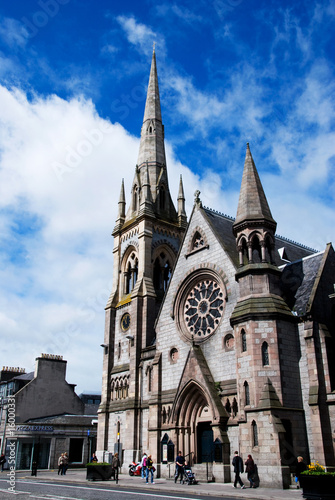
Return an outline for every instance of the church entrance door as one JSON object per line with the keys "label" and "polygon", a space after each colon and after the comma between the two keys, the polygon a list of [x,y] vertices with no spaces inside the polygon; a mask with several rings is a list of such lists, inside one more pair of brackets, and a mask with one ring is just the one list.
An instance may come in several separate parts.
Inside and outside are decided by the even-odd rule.
{"label": "church entrance door", "polygon": [[198,447],[197,445],[198,451],[198,463],[207,462],[213,462],[213,447],[214,449],[213,440],[213,431],[211,427],[210,422],[199,422],[197,427]]}

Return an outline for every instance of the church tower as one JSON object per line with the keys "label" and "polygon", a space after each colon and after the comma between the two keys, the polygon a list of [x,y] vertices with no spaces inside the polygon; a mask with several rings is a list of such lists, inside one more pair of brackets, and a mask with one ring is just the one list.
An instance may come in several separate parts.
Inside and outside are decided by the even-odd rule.
{"label": "church tower", "polygon": [[[300,436],[301,444],[305,438],[305,428],[302,416],[302,399],[300,393],[299,352],[296,339],[296,330],[297,318],[293,314],[282,296],[281,271],[274,263],[275,235],[276,223],[273,219],[248,143],[236,219],[233,225],[233,232],[236,239],[239,263],[235,278],[239,286],[239,298],[230,319],[234,332],[236,351],[236,367],[239,404],[242,414],[239,423],[241,451],[245,457],[250,449],[264,449],[258,460],[258,465],[271,468],[274,482],[283,475],[283,484],[288,484],[290,475],[289,467],[294,459],[292,436]],[[289,421],[287,416],[289,408],[291,412]]]}
{"label": "church tower", "polygon": [[170,195],[164,143],[164,127],[162,122],[155,51],[153,53],[138,157],[131,190],[129,207],[127,211],[124,184],[122,180],[119,202],[118,216],[113,232],[114,242],[113,289],[105,309],[105,324],[102,399],[99,414],[97,453],[101,460],[105,451],[113,452],[122,449],[126,450],[123,458],[126,463],[138,458],[141,448],[141,386],[143,382],[142,357],[150,357],[155,348],[154,324],[167,287],[187,223],[183,186],[180,178],[178,197],[178,209],[176,210]]}

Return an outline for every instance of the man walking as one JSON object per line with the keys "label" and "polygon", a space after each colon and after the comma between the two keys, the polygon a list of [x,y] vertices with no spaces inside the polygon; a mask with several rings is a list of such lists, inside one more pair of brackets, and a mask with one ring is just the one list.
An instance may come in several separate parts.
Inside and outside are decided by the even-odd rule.
{"label": "man walking", "polygon": [[240,473],[244,472],[243,471],[243,461],[241,457],[239,455],[238,451],[235,451],[235,455],[233,459],[232,464],[234,467],[235,478],[233,487],[236,488],[237,486],[237,482],[239,482],[241,489],[245,488],[244,484],[241,478],[240,477]]}
{"label": "man walking", "polygon": [[180,450],[176,459],[175,465],[176,463],[175,479],[175,483],[176,483],[180,475],[180,483],[182,483],[184,474],[184,469],[185,459]]}

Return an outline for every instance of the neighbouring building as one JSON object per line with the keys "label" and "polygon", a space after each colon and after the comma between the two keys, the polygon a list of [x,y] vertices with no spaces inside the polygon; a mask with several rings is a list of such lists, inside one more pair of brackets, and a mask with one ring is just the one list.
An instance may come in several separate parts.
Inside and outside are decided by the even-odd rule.
{"label": "neighbouring building", "polygon": [[98,414],[98,455],[120,449],[125,466],[148,451],[152,454],[160,475],[168,475],[167,463],[173,462],[179,449],[200,472],[206,469],[218,481],[230,482],[232,473],[231,462],[234,451],[238,450],[245,460],[250,452],[257,463],[262,484],[288,488],[296,455],[302,455],[306,461],[315,460],[334,469],[335,415],[335,292],[335,255],[331,243],[319,252],[279,236],[248,144],[235,219],[202,205],[199,192],[195,193],[194,208],[187,223],[183,187],[181,178],[176,210],[171,199],[168,181],[156,64],[154,52],[151,68],[137,163],[127,212],[124,186],[122,181],[117,222],[113,230],[114,242],[113,288],[105,310],[105,324],[102,399]]}
{"label": "neighbouring building", "polygon": [[75,393],[75,385],[66,382],[66,369],[67,363],[61,356],[42,354],[36,361],[35,372],[25,373],[25,369],[4,367],[0,373],[0,437],[1,452],[5,452],[6,456],[10,456],[10,444],[15,442],[15,469],[31,469],[33,462],[37,462],[38,469],[57,468],[57,462],[61,453],[68,452],[71,466],[85,466],[96,447],[97,423],[97,409],[101,399],[100,394],[83,394],[79,396]]}

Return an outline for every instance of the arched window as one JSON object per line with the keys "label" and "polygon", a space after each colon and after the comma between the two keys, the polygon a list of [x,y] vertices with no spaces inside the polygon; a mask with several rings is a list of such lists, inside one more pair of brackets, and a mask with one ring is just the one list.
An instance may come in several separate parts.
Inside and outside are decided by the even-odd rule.
{"label": "arched window", "polygon": [[243,265],[247,265],[248,263],[249,258],[248,257],[248,251],[247,242],[245,238],[242,239],[241,250],[241,260],[240,264]]}
{"label": "arched window", "polygon": [[267,342],[263,342],[262,347],[262,362],[263,366],[268,366],[269,364],[268,344]]}
{"label": "arched window", "polygon": [[154,274],[153,278],[154,286],[156,290],[160,290],[161,288],[161,274],[160,259],[158,258],[156,258],[154,265]]}
{"label": "arched window", "polygon": [[257,236],[254,236],[252,239],[252,262],[255,263],[260,263],[262,259],[261,256],[261,248],[259,240]]}
{"label": "arched window", "polygon": [[235,417],[237,415],[238,411],[238,406],[236,398],[234,397],[232,405],[232,416]]}
{"label": "arched window", "polygon": [[247,381],[245,381],[244,384],[245,400],[245,406],[251,405],[250,404],[250,394],[249,385]]}
{"label": "arched window", "polygon": [[252,424],[252,435],[253,447],[255,447],[259,445],[258,438],[258,430],[256,422],[253,419]]}
{"label": "arched window", "polygon": [[247,346],[246,333],[244,329],[242,329],[241,332],[241,346],[242,352],[246,352],[247,350]]}
{"label": "arched window", "polygon": [[266,262],[271,263],[272,263],[273,260],[272,255],[272,243],[270,237],[267,235],[265,239],[265,258]]}
{"label": "arched window", "polygon": [[131,293],[136,283],[138,275],[138,260],[136,256],[135,252],[133,252],[130,257],[126,266],[125,279],[125,294],[127,294]]}
{"label": "arched window", "polygon": [[111,385],[111,400],[114,400],[115,395],[114,393],[115,387],[114,380],[112,380]]}
{"label": "arched window", "polygon": [[192,241],[192,250],[195,250],[204,246],[204,239],[202,235],[201,235],[199,231],[195,231],[197,232],[195,233]]}
{"label": "arched window", "polygon": [[167,256],[164,252],[161,252],[159,256],[155,260],[153,270],[153,281],[156,292],[161,292],[161,294],[166,291],[168,285],[171,278],[172,270],[172,266],[171,266]]}
{"label": "arched window", "polygon": [[132,288],[131,269],[131,263],[129,262],[127,267],[126,276],[126,294],[128,294],[130,293]]}

